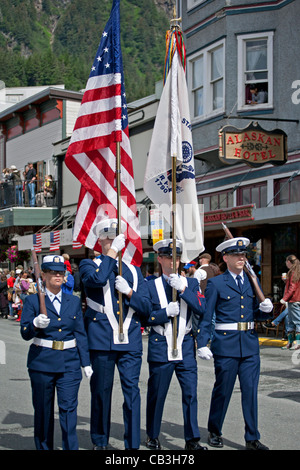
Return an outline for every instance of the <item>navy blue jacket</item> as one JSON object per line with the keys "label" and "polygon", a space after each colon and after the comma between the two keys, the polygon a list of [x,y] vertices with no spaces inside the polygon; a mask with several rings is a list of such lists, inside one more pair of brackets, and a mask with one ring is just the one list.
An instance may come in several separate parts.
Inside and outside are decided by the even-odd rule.
{"label": "navy blue jacket", "polygon": [[[122,296],[123,302],[123,320],[125,321],[130,306],[135,312],[132,317],[128,333],[129,344],[114,344],[113,337],[113,330],[105,313],[100,312],[88,307],[85,313],[85,322],[90,350],[101,350],[138,351],[142,351],[141,321],[147,320],[149,312],[149,303],[146,297],[147,290],[145,282],[140,269],[133,266],[136,271],[138,279],[137,292],[134,291],[130,299],[125,295]],[[112,296],[113,308],[115,316],[118,320],[118,306],[119,294],[115,287],[115,280],[118,273],[118,269],[116,260],[108,256],[100,256],[101,262],[99,266],[92,260],[88,259],[81,261],[79,266],[81,278],[83,283],[86,296],[96,303],[104,306],[104,295],[103,288],[108,280]],[[131,271],[125,263],[122,263],[122,275],[126,280],[131,288],[133,287],[133,276]]]}
{"label": "navy blue jacket", "polygon": [[[191,278],[187,278],[188,284],[183,293],[177,295],[177,299],[180,303],[181,298],[187,303],[187,324],[192,316],[192,323],[197,324],[204,313],[206,304],[204,296],[200,293],[198,280]],[[151,310],[148,321],[148,326],[162,325],[173,320],[167,316],[166,308],[162,308],[160,302],[155,284],[155,280],[151,280],[145,283],[148,289],[151,302]],[[148,361],[168,362],[167,347],[168,349],[166,338],[151,328],[148,345]],[[185,335],[182,346],[183,360],[185,360],[187,354],[191,354],[194,358],[195,342],[195,332],[191,331],[190,333]],[[172,287],[162,278],[168,302],[172,302]]]}
{"label": "navy blue jacket", "polygon": [[60,316],[46,294],[45,299],[47,314],[50,319],[48,327],[44,329],[36,329],[33,324],[34,318],[40,314],[39,301],[38,294],[27,296],[24,305],[21,317],[21,334],[24,339],[28,341],[36,337],[48,340],[69,341],[75,338],[77,343],[76,347],[61,351],[39,346],[32,344],[29,349],[27,364],[29,369],[46,372],[57,373],[65,372],[69,370],[76,370],[86,366],[90,365],[90,360],[86,333],[84,327],[80,298],[72,295],[62,293]]}
{"label": "navy blue jacket", "polygon": [[[207,304],[206,312],[200,324],[199,347],[207,346],[211,335],[212,319],[214,311],[216,315],[216,323],[254,322],[255,319],[269,318],[269,314],[265,314],[259,310],[259,303],[257,299],[252,286],[246,274],[244,274],[244,282],[242,294],[239,289],[233,277],[228,270],[223,274],[209,279],[207,283],[207,287],[205,291],[205,296]],[[215,330],[211,345],[211,351],[217,355],[232,357],[245,357],[259,353],[259,344],[256,331],[254,329],[246,331]]]}

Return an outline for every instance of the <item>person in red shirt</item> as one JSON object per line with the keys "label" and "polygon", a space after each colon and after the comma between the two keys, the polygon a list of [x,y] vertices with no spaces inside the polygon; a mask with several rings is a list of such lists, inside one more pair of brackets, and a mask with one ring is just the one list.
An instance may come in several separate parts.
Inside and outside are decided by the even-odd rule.
{"label": "person in red shirt", "polygon": [[[288,339],[288,343],[283,349],[300,349],[300,262],[298,258],[294,255],[289,255],[286,259],[286,265],[289,270],[287,274],[287,279],[284,293],[283,297],[280,302],[288,305],[288,326],[287,331]],[[293,346],[293,343],[296,338],[296,346]]]}

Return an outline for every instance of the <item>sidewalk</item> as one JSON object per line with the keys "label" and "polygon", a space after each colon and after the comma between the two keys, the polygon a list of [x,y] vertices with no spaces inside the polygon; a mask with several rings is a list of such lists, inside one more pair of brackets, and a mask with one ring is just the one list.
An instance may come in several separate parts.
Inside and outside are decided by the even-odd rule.
{"label": "sidewalk", "polygon": [[285,346],[287,343],[287,341],[274,337],[273,338],[268,336],[259,335],[259,344],[264,346],[281,347]]}

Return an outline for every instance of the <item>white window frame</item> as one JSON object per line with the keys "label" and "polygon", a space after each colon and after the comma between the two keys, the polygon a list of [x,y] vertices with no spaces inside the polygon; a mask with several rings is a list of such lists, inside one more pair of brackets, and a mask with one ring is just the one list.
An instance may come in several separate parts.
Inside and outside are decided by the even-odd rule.
{"label": "white window frame", "polygon": [[[187,69],[187,78],[190,101],[190,111],[192,123],[200,122],[224,113],[225,109],[225,39],[223,39],[192,55],[188,58]],[[223,87],[222,91],[223,95],[223,103],[222,107],[213,110],[213,83],[211,77],[211,53],[221,47],[223,48],[223,56],[222,60],[223,74]],[[201,57],[203,57],[203,68],[204,72],[203,81],[203,114],[199,116],[195,116],[194,109],[193,79],[193,63]]]}
{"label": "white window frame", "polygon": [[203,2],[207,0],[187,0],[187,11],[191,10],[192,9],[202,3],[205,3]]}
{"label": "white window frame", "polygon": [[[237,63],[238,84],[237,93],[237,103],[238,111],[250,110],[269,109],[273,109],[273,40],[274,32],[264,32],[262,33],[257,33],[241,35],[237,37],[238,48]],[[246,42],[249,40],[259,40],[262,39],[267,39],[267,60],[268,80],[267,78],[268,86],[268,102],[266,103],[252,105],[245,103],[245,93],[246,81],[245,77],[246,63]]]}

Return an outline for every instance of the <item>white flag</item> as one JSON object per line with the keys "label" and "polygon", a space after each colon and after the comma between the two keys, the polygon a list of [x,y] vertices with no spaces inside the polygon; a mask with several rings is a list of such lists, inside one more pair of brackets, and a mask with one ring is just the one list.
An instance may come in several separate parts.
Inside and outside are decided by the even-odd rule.
{"label": "white flag", "polygon": [[167,222],[172,226],[172,157],[177,157],[176,170],[176,229],[176,238],[181,239],[183,244],[183,250],[181,261],[185,263],[191,261],[204,251],[203,238],[203,224],[201,224],[200,209],[197,199],[193,148],[188,95],[185,73],[181,62],[178,58],[178,53],[176,49],[163,90],[155,122],[148,158],[144,181],[144,191],[154,204],[158,206]]}

